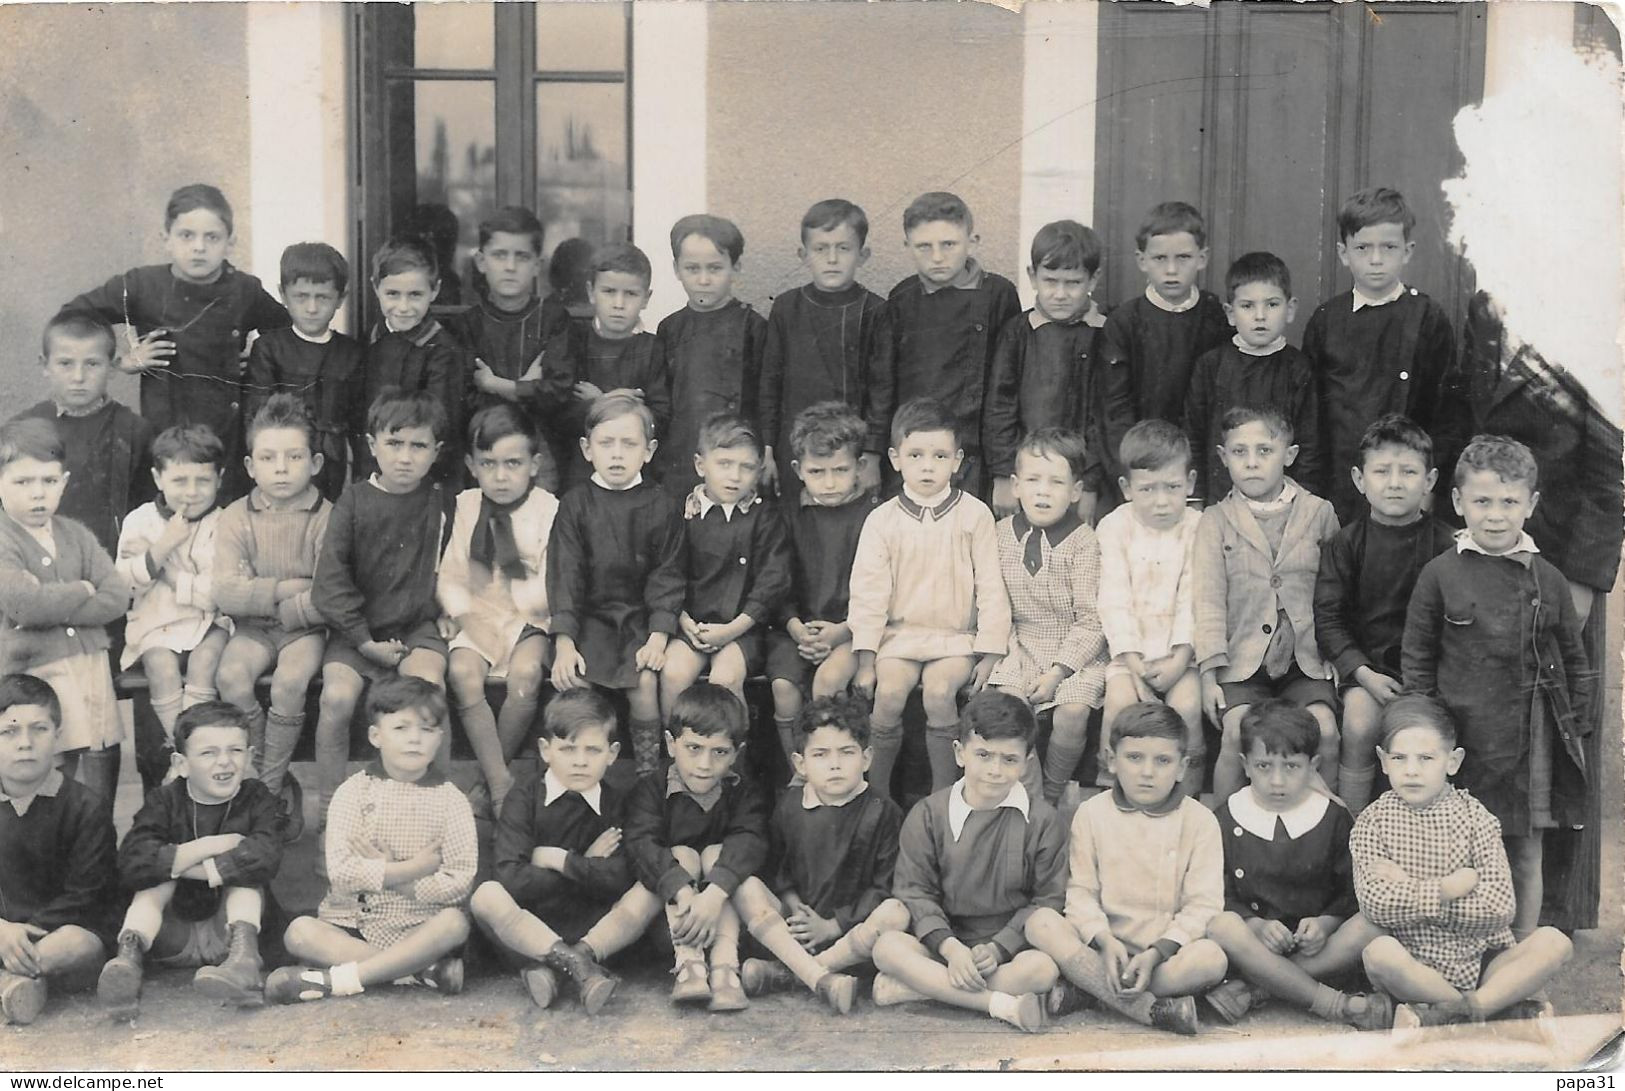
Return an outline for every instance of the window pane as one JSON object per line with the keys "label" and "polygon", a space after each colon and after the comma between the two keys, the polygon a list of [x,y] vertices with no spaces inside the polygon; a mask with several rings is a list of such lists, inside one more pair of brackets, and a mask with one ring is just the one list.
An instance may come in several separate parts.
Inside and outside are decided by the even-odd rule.
{"label": "window pane", "polygon": [[494,5],[490,3],[416,3],[409,10],[415,18],[415,67],[426,68],[487,69],[494,66]]}
{"label": "window pane", "polygon": [[542,71],[624,70],[627,26],[625,4],[598,1],[572,3],[544,2],[535,4],[537,69]]}
{"label": "window pane", "polygon": [[545,83],[537,87],[537,185],[536,210],[547,229],[547,244],[550,249],[565,238],[582,237],[594,243],[626,240],[629,220],[625,85],[619,84]]}
{"label": "window pane", "polygon": [[399,155],[411,148],[412,164],[401,163],[392,173],[389,232],[413,231],[435,242],[442,270],[442,287],[436,303],[462,302],[479,221],[492,211],[496,204],[494,83],[487,81],[396,81],[390,86],[392,129]]}

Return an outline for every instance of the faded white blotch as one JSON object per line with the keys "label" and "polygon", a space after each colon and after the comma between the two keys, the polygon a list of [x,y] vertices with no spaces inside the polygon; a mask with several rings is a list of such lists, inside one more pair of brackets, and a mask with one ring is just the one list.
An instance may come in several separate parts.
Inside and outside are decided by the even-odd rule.
{"label": "faded white blotch", "polygon": [[1618,65],[1608,53],[1579,53],[1566,43],[1528,43],[1516,81],[1457,113],[1453,128],[1465,162],[1462,177],[1445,181],[1442,188],[1453,213],[1448,239],[1472,262],[1479,287],[1490,292],[1502,307],[1509,339],[1534,346],[1549,363],[1565,368],[1582,382],[1611,422],[1622,424],[1621,317],[1622,266],[1621,163],[1621,95]]}

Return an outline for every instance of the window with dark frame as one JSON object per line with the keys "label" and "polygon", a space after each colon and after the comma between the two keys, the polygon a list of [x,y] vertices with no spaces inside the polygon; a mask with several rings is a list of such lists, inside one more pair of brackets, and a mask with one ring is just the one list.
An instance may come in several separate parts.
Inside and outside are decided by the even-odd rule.
{"label": "window with dark frame", "polygon": [[[443,271],[435,313],[452,314],[479,299],[479,275],[472,262],[480,221],[500,206],[521,205],[534,211],[545,227],[544,260],[566,239],[580,238],[594,245],[628,239],[631,220],[630,4],[601,0],[589,3],[360,4],[353,10],[358,134],[352,176],[358,220],[353,255],[356,285],[363,284],[371,254],[393,234],[410,231],[434,243]],[[369,292],[353,293],[362,330],[377,313]]]}

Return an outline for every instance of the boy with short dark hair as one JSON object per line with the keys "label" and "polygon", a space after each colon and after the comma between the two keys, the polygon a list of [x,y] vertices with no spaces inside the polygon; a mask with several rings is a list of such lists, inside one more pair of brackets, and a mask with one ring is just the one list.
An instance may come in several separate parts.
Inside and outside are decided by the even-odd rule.
{"label": "boy with short dark hair", "polygon": [[675,955],[673,1003],[708,1001],[710,1011],[742,1010],[749,1004],[740,982],[738,948],[740,919],[732,901],[741,884],[764,864],[768,845],[767,802],[735,767],[749,730],[746,709],[731,692],[709,683],[698,683],[681,694],[672,707],[664,740],[672,762],[662,770],[642,776],[628,798],[624,842],[637,882],[584,936],[581,944],[601,961],[632,943],[664,911]]}
{"label": "boy with short dark hair", "polygon": [[326,826],[325,853],[331,885],[315,916],[302,916],[290,923],[283,938],[288,952],[307,965],[284,966],[265,980],[265,1000],[280,1004],[356,995],[368,987],[407,979],[451,996],[463,990],[463,962],[457,953],[469,934],[464,907],[477,870],[478,846],[473,816],[463,792],[431,766],[444,740],[447,709],[443,691],[419,677],[393,676],[379,680],[367,694],[368,739],[380,757],[347,780],[334,795]]}
{"label": "boy with short dark hair", "polygon": [[[775,723],[787,758],[797,751],[792,726],[808,689],[814,699],[845,693],[858,667],[847,620],[851,570],[862,526],[879,502],[877,491],[862,484],[860,461],[867,433],[864,422],[845,402],[829,401],[813,404],[799,414],[790,432],[791,477],[783,479],[781,508],[791,552],[791,590],[781,609],[780,625],[767,634],[766,671],[772,687]],[[796,492],[787,490],[792,481],[800,482]]]}
{"label": "boy with short dark hair", "polygon": [[[1193,1036],[1199,1029],[1194,995],[1221,981],[1227,968],[1224,952],[1205,935],[1209,922],[1224,907],[1223,852],[1218,824],[1211,813],[1179,787],[1187,760],[1184,723],[1167,705],[1139,703],[1124,710],[1113,724],[1110,741],[1115,787],[1086,801],[1074,815],[1070,833],[1070,876],[1066,889],[1064,919],[1053,911],[1035,913],[1026,926],[1031,943],[1050,954],[1066,979],[1103,1003],[1142,1024]],[[1080,1002],[1074,990],[1064,987],[1051,996],[1051,1011],[1058,1013]]]}
{"label": "boy with short dark hair", "polygon": [[95,311],[62,311],[48,322],[43,333],[40,362],[50,396],[12,419],[35,418],[52,422],[62,440],[67,483],[57,512],[86,526],[107,553],[115,555],[124,516],[155,496],[149,453],[155,430],[149,422],[108,395],[107,388],[115,367],[116,339],[112,326]]}
{"label": "boy with short dark hair", "polygon": [[507,205],[481,220],[473,260],[486,288],[476,303],[450,321],[450,330],[471,357],[469,405],[474,412],[502,402],[529,400],[541,375],[541,357],[550,340],[568,320],[562,306],[550,306],[537,295],[539,271],[544,251],[544,226],[528,208]]}
{"label": "boy with short dark hair", "polygon": [[547,1008],[558,993],[558,973],[568,976],[578,988],[587,1014],[595,1014],[611,997],[619,980],[599,965],[593,952],[580,942],[590,927],[624,895],[633,882],[628,853],[620,848],[626,813],[626,791],[603,778],[619,751],[616,716],[607,699],[595,690],[583,689],[557,694],[544,710],[539,747],[544,773],[519,780],[500,812],[494,846],[494,877],[476,889],[469,904],[476,922],[502,951],[525,962],[520,978],[537,1006]]}
{"label": "boy with short dark hair", "polygon": [[1363,948],[1381,932],[1357,912],[1348,845],[1351,815],[1314,784],[1320,730],[1309,712],[1282,700],[1268,699],[1251,706],[1241,720],[1242,747],[1250,784],[1219,804],[1214,813],[1224,839],[1225,910],[1209,921],[1208,934],[1224,951],[1236,976],[1205,993],[1205,1000],[1227,1023],[1235,1023],[1260,999],[1273,995],[1328,1021],[1345,1022],[1367,1030],[1387,1029],[1392,1020],[1392,1003],[1385,994],[1345,994],[1325,982],[1357,968]]}
{"label": "boy with short dark hair", "polygon": [[922,397],[938,399],[947,409],[965,453],[955,478],[971,496],[986,497],[988,484],[981,446],[980,418],[989,383],[994,347],[1000,329],[1021,310],[1015,286],[1002,276],[984,270],[974,255],[978,241],[971,212],[958,195],[932,191],[916,198],[903,212],[905,244],[918,272],[893,287],[888,299],[893,345],[895,378],[890,391],[880,386],[871,420],[889,419],[894,407]]}
{"label": "boy with short dark hair", "polygon": [[858,271],[871,255],[867,242],[870,221],[861,206],[836,197],[812,204],[801,220],[798,254],[812,278],[807,284],[775,297],[767,322],[758,401],[759,422],[767,448],[767,462],[774,465],[779,496],[793,504],[801,489],[792,462],[796,457],[792,432],[802,412],[816,404],[838,400],[863,417],[867,426],[859,447],[863,486],[877,488],[889,424],[879,407],[895,405],[891,392],[894,348],[885,300],[857,282]]}
{"label": "boy with short dark hair", "polygon": [[891,893],[903,813],[885,793],[871,792],[864,776],[871,759],[867,711],[854,698],[817,698],[798,715],[792,765],[805,784],[782,795],[772,817],[770,858],[778,865],[765,879],[750,877],[739,888],[733,900],[753,937],[776,956],[775,960],[747,959],[741,969],[742,983],[749,996],[788,987],[798,979],[840,1015],[849,1012],[856,988],[856,979],[840,971],[869,960],[879,934],[907,927],[907,910]]}
{"label": "boy with short dark hair", "polygon": [[285,248],[280,262],[280,291],[293,325],[263,332],[250,349],[242,419],[251,422],[269,398],[278,393],[293,394],[303,404],[315,430],[312,449],[324,457],[316,479],[317,487],[328,501],[336,501],[349,480],[350,428],[359,404],[364,404],[366,380],[360,343],[332,328],[332,321],[346,294],[350,270],[343,256],[323,242],[303,242]]}
{"label": "boy with short dark hair", "polygon": [[1338,521],[1328,502],[1307,492],[1285,475],[1298,453],[1289,421],[1275,408],[1242,406],[1227,410],[1222,420],[1222,459],[1234,483],[1228,497],[1202,512],[1193,547],[1193,600],[1195,657],[1201,673],[1202,706],[1210,721],[1221,727],[1221,748],[1214,774],[1214,795],[1222,801],[1241,787],[1244,780],[1238,725],[1248,705],[1265,697],[1283,697],[1309,709],[1321,727],[1320,768],[1328,778],[1337,761],[1339,739],[1335,714],[1336,693],[1316,642],[1313,597],[1322,545],[1339,531]]}
{"label": "boy with short dark hair", "polygon": [[894,893],[908,911],[910,931],[888,931],[875,943],[874,1003],[885,1005],[926,998],[986,1013],[1030,1033],[1041,1029],[1046,1019],[1044,997],[1057,983],[1057,965],[1044,951],[1029,948],[1032,920],[1045,912],[1057,920],[1065,895],[1066,858],[1065,835],[1055,811],[1046,802],[1030,798],[1020,781],[1036,736],[1036,723],[1028,704],[1011,694],[989,690],[974,695],[965,707],[953,758],[964,771],[960,779],[920,801],[911,809],[900,834]]}
{"label": "boy with short dark hair", "polygon": [[398,673],[443,687],[448,648],[437,627],[436,575],[451,523],[451,503],[442,485],[427,478],[442,448],[447,423],[442,405],[427,391],[384,390],[369,410],[368,445],[380,468],[368,481],[354,483],[333,509],[312,586],[312,602],[332,634],[324,653],[316,748],[324,813],[349,756],[350,720],[365,684]]}
{"label": "boy with short dark hair", "polygon": [[1197,462],[1197,497],[1205,504],[1215,503],[1228,494],[1232,483],[1217,452],[1222,445],[1219,429],[1225,412],[1236,405],[1273,406],[1290,421],[1300,454],[1294,465],[1294,479],[1321,496],[1326,493],[1327,483],[1320,434],[1320,407],[1311,366],[1304,354],[1286,342],[1286,329],[1297,312],[1288,268],[1281,259],[1267,252],[1252,252],[1239,257],[1227,270],[1224,312],[1236,332],[1228,344],[1222,344],[1201,355],[1195,363],[1183,407],[1183,420],[1194,452],[1202,453]]}
{"label": "boy with short dark hair", "polygon": [[763,456],[757,433],[742,417],[719,413],[702,424],[693,463],[702,480],[681,500],[687,548],[685,605],[678,618],[678,640],[668,643],[661,679],[662,703],[668,710],[677,696],[703,673],[744,702],[744,681],[760,671],[763,659],[763,627],[779,610],[790,589],[790,564],[783,522],[755,491]]}
{"label": "boy with short dark hair", "polygon": [[1316,583],[1314,609],[1317,640],[1323,657],[1337,672],[1343,705],[1338,795],[1356,818],[1371,798],[1382,709],[1401,689],[1401,642],[1410,597],[1425,564],[1453,546],[1454,529],[1424,513],[1424,501],[1433,491],[1437,475],[1431,438],[1411,420],[1395,413],[1375,420],[1360,441],[1360,464],[1350,470],[1356,488],[1368,501],[1368,513],[1344,527],[1324,545]]}
{"label": "boy with short dark hair", "polygon": [[712,215],[698,214],[681,217],[669,233],[675,272],[687,297],[686,306],[663,319],[657,329],[671,382],[671,422],[656,458],[655,472],[676,496],[694,485],[694,464],[689,457],[698,449],[701,427],[716,414],[730,414],[755,423],[766,322],[756,311],[733,294],[733,279],[739,271],[745,239],[734,222]]}
{"label": "boy with short dark hair", "polygon": [[281,866],[286,815],[279,797],[260,781],[244,778],[251,758],[246,715],[227,701],[207,701],[183,711],[175,723],[174,780],[149,793],[119,849],[121,884],[134,894],[118,937],[117,954],[103,967],[97,987],[98,998],[118,1019],[135,1017],[146,958],[161,966],[198,967],[193,986],[207,996],[253,1007],[261,1004],[259,937],[271,883]]}
{"label": "boy with short dark hair", "polygon": [[1359,511],[1360,498],[1346,474],[1359,460],[1359,440],[1371,422],[1384,413],[1401,413],[1431,431],[1444,377],[1455,361],[1455,338],[1449,318],[1438,302],[1401,282],[1401,273],[1413,255],[1416,218],[1399,192],[1378,185],[1355,193],[1339,209],[1337,255],[1354,279],[1352,289],[1319,305],[1304,331],[1303,348],[1319,385],[1319,398],[1325,414],[1323,441],[1327,454],[1332,500],[1340,520],[1352,520]]}
{"label": "boy with short dark hair", "polygon": [[880,506],[866,520],[855,552],[850,585],[849,621],[857,664],[854,689],[874,701],[871,728],[874,752],[873,781],[882,792],[890,792],[893,767],[902,745],[902,713],[915,685],[921,686],[926,720],[926,741],[935,791],[954,781],[954,755],[960,720],[957,697],[968,682],[980,688],[1008,649],[1011,621],[1009,597],[1001,577],[994,520],[985,503],[952,484],[965,458],[953,413],[934,399],[918,398],[902,406],[892,419],[891,465],[902,476],[903,492]]}
{"label": "boy with short dark hair", "polygon": [[1136,232],[1136,263],[1147,281],[1145,292],[1114,307],[1102,330],[1099,354],[1104,371],[1107,452],[1117,452],[1129,424],[1149,418],[1181,422],[1195,359],[1225,342],[1230,330],[1220,299],[1197,284],[1208,263],[1207,233],[1203,216],[1188,203],[1174,201],[1154,205]]}
{"label": "boy with short dark hair", "polygon": [[12,673],[0,678],[0,874],[5,875],[5,897],[0,909],[0,1023],[30,1024],[45,1006],[49,983],[72,988],[84,985],[114,946],[120,902],[115,861],[115,835],[109,807],[82,785],[66,778],[52,765],[61,708],[52,686],[30,675]]}
{"label": "boy with short dark hair", "polygon": [[1092,229],[1068,219],[1044,225],[1033,238],[1028,276],[1035,292],[1034,307],[1005,323],[995,345],[982,419],[982,442],[993,481],[993,509],[999,518],[1013,513],[1018,506],[1012,491],[1017,447],[1023,437],[1045,427],[1070,429],[1089,438],[1088,478],[1083,481],[1086,493],[1097,496],[1101,492],[1100,470],[1114,462],[1114,454],[1106,451],[1105,401],[1097,354],[1098,332],[1105,320],[1091,300],[1103,256],[1102,242]]}

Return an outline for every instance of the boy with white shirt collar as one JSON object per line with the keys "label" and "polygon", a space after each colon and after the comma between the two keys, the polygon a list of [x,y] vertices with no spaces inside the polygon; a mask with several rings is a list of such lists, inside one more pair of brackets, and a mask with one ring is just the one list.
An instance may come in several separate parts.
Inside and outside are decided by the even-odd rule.
{"label": "boy with white shirt collar", "polygon": [[1044,951],[1029,949],[1030,920],[1045,912],[1059,923],[1066,876],[1065,837],[1056,811],[1041,799],[1031,799],[1020,781],[1037,730],[1033,713],[1020,696],[986,689],[967,702],[954,746],[955,762],[965,771],[960,779],[924,799],[912,809],[901,831],[894,891],[909,913],[911,931],[888,931],[876,942],[874,1000],[878,1006],[925,998],[982,1012],[1032,1033],[1045,1023],[1044,996],[1057,984],[1056,964]]}
{"label": "boy with white shirt collar", "polygon": [[1315,785],[1319,731],[1312,715],[1286,701],[1269,699],[1251,706],[1241,721],[1241,739],[1250,784],[1219,804],[1215,814],[1223,838],[1225,869],[1225,909],[1208,924],[1208,934],[1222,949],[1238,974],[1204,995],[1209,1005],[1227,1022],[1234,1023],[1264,996],[1276,996],[1332,1022],[1346,1022],[1362,1029],[1386,1029],[1392,1021],[1392,1001],[1384,993],[1346,994],[1322,982],[1358,968],[1362,949],[1382,932],[1358,913],[1348,841],[1353,822],[1349,812]]}
{"label": "boy with white shirt collar", "polygon": [[558,971],[574,980],[588,1014],[594,1014],[612,997],[618,978],[604,970],[580,940],[633,884],[628,855],[621,850],[621,831],[625,818],[625,790],[603,779],[619,752],[616,715],[606,698],[594,689],[576,689],[556,695],[545,708],[539,745],[545,773],[518,781],[500,812],[494,845],[494,879],[480,885],[470,903],[475,920],[504,954],[525,962],[521,980],[537,1005],[546,1008],[558,993]]}

